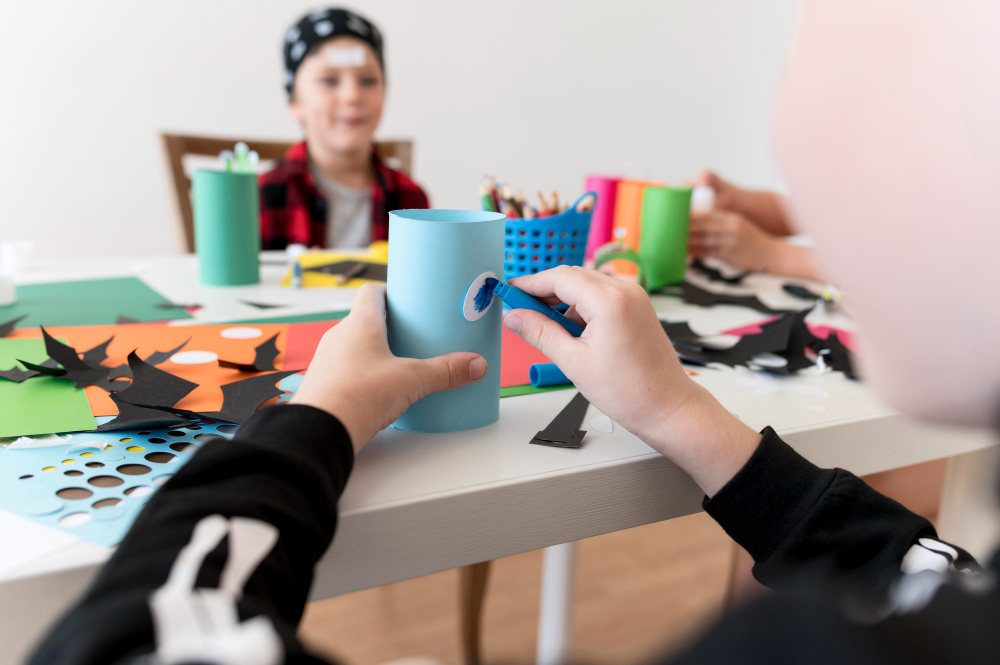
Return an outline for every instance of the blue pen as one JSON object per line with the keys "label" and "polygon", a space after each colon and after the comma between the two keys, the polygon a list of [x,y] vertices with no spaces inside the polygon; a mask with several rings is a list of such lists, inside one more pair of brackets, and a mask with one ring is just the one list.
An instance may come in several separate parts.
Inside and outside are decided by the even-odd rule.
{"label": "blue pen", "polygon": [[528,309],[540,312],[557,322],[575,337],[579,337],[585,329],[553,308],[515,287],[491,278],[487,278],[486,285],[492,288],[495,294],[511,309]]}

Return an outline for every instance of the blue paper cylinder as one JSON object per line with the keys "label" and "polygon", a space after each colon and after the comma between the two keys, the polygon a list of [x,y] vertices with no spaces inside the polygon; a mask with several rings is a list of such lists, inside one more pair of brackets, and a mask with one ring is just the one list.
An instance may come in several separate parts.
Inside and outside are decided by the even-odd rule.
{"label": "blue paper cylinder", "polygon": [[501,316],[502,304],[496,298],[482,317],[474,321],[467,320],[463,313],[463,305],[472,282],[486,271],[503,276],[504,236],[504,215],[493,212],[431,209],[427,210],[398,210],[390,213],[386,317],[389,345],[395,356],[426,358],[457,351],[469,351],[481,354],[489,364],[487,374],[477,383],[454,390],[435,393],[417,401],[393,425],[398,428],[416,432],[437,433],[470,429],[490,424],[499,419]]}
{"label": "blue paper cylinder", "polygon": [[529,369],[529,378],[530,382],[533,387],[544,387],[569,384],[572,383],[558,367],[553,363],[537,363],[531,365]]}

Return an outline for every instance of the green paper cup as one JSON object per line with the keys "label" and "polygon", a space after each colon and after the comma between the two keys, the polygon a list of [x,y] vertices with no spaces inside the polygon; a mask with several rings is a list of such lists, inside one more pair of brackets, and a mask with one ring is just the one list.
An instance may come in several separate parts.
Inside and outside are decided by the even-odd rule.
{"label": "green paper cup", "polygon": [[643,195],[640,252],[647,291],[654,291],[668,285],[682,283],[685,277],[689,226],[689,213],[692,190],[687,188],[647,187]]}
{"label": "green paper cup", "polygon": [[196,252],[199,258],[201,280],[203,284],[214,286],[231,286],[259,283],[259,257],[260,241],[257,179],[255,174],[226,172],[210,170],[196,170],[192,180],[192,196]]}

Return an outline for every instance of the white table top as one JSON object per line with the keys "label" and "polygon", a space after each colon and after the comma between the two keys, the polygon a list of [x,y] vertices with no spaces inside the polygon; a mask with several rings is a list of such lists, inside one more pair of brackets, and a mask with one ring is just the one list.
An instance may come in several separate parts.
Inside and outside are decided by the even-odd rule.
{"label": "white table top", "polygon": [[[381,433],[361,451],[340,506],[341,520],[335,542],[318,566],[313,596],[320,598],[700,511],[701,492],[689,477],[618,425],[611,434],[596,431],[587,424],[596,413],[592,406],[583,428],[589,430],[581,449],[571,450],[527,445],[575,393],[569,390],[501,399],[500,421],[482,429],[439,435],[422,435],[390,429]],[[771,424],[790,444],[819,465],[844,467],[863,475],[984,448],[994,443],[990,433],[953,431],[917,425],[896,415],[874,398],[865,386],[838,373],[819,374],[806,371],[788,379],[762,376],[744,368],[702,369],[694,379],[710,390],[727,408],[756,430]],[[37,265],[21,281],[51,281],[135,274],[172,301],[206,305],[178,325],[296,314],[349,307],[353,289],[290,289],[277,286],[285,267],[265,264],[260,285],[222,288],[200,286],[194,256],[125,260],[84,259]],[[111,550],[86,543],[79,543],[0,578],[0,644],[26,644],[81,591]],[[760,321],[767,316],[739,306],[703,308],[682,303],[676,298],[654,295],[653,302],[662,319],[685,320],[698,332],[711,333]],[[744,284],[772,308],[802,308],[804,303],[780,291],[784,280],[752,275]],[[846,329],[854,328],[846,315],[815,312],[808,321]],[[262,311],[237,300],[291,305],[285,308]]]}

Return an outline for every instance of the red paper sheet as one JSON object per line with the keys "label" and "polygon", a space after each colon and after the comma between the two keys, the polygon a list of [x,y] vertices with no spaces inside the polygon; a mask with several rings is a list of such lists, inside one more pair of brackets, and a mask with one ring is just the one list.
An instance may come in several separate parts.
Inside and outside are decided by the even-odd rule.
{"label": "red paper sheet", "polygon": [[[531,364],[550,362],[543,354],[503,327],[501,345],[501,387],[517,386],[529,384],[529,369]],[[322,335],[340,321],[323,321],[317,322],[288,324],[288,342],[284,357],[284,368],[306,368],[313,357]]]}

